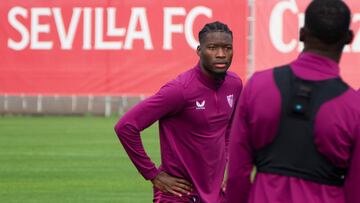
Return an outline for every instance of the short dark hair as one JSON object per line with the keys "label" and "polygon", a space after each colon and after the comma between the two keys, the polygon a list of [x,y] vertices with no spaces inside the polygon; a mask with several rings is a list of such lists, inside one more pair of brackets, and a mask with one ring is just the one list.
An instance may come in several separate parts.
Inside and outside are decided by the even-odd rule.
{"label": "short dark hair", "polygon": [[203,39],[206,35],[207,34],[211,32],[224,32],[230,34],[232,38],[232,32],[227,25],[221,22],[217,21],[214,22],[205,24],[205,25],[199,33],[198,35],[199,41],[201,44],[203,40]]}
{"label": "short dark hair", "polygon": [[334,44],[340,41],[345,35],[349,29],[350,24],[351,14],[350,10],[346,4],[341,0],[313,0],[309,5],[306,10],[305,15],[305,28],[309,30],[311,34],[323,42],[331,44]]}

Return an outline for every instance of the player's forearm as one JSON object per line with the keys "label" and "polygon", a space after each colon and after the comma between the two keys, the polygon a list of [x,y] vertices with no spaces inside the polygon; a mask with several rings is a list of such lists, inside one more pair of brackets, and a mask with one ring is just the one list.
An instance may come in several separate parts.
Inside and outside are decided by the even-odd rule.
{"label": "player's forearm", "polygon": [[130,124],[125,122],[119,121],[115,128],[116,133],[118,137],[129,157],[138,170],[142,175],[145,179],[149,180],[154,178],[158,174],[158,170],[154,164],[146,153],[141,140],[140,132],[137,128]]}

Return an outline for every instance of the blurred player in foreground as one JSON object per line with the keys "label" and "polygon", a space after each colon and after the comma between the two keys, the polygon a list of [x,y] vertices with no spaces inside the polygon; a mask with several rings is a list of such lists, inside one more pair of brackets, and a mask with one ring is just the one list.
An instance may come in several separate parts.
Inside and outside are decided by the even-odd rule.
{"label": "blurred player in foreground", "polygon": [[[349,28],[351,17],[349,7],[342,0],[313,0],[307,8],[305,14],[305,25],[300,31],[300,39],[306,47],[296,60],[287,65],[254,74],[244,89],[235,112],[231,132],[229,169],[226,199],[226,203],[360,203],[360,101],[356,92],[339,78],[339,63],[344,46],[352,41],[353,33]],[[254,165],[258,168],[254,182],[250,184],[250,175]]]}

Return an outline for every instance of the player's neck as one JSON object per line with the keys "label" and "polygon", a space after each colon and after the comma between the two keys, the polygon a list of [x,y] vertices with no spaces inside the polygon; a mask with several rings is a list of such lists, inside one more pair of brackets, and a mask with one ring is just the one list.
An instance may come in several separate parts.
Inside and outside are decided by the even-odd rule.
{"label": "player's neck", "polygon": [[226,71],[224,74],[220,74],[212,72],[208,70],[204,67],[201,64],[200,66],[201,72],[207,77],[211,78],[211,79],[216,81],[220,81],[224,80],[224,79],[226,75]]}
{"label": "player's neck", "polygon": [[339,63],[341,58],[342,53],[340,52],[328,51],[317,49],[306,48],[302,51],[305,52],[307,52],[316,54],[330,59],[336,62],[337,63]]}

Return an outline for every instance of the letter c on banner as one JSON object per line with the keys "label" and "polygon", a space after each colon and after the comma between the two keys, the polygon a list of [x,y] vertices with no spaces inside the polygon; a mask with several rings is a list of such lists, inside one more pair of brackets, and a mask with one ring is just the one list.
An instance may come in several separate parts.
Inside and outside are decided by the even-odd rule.
{"label": "letter c on banner", "polygon": [[294,14],[298,13],[298,8],[296,2],[296,0],[290,0],[288,1],[282,1],[276,4],[272,11],[270,18],[269,28],[270,38],[272,43],[277,50],[283,53],[287,53],[293,51],[296,47],[297,41],[293,38],[290,43],[286,44],[283,40],[283,14],[284,14],[286,10],[290,10]]}
{"label": "letter c on banner", "polygon": [[210,8],[202,6],[197,6],[190,11],[186,18],[185,25],[185,36],[188,43],[191,48],[196,49],[197,45],[198,45],[198,41],[195,39],[193,31],[193,25],[196,18],[198,16],[202,14],[209,18],[212,18],[212,11]]}

